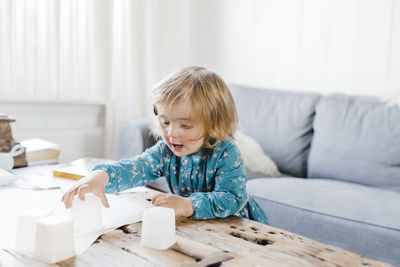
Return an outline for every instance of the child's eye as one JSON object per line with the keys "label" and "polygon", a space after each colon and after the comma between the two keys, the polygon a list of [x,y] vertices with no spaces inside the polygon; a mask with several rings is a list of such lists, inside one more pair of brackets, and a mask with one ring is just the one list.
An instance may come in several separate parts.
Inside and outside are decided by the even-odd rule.
{"label": "child's eye", "polygon": [[171,123],[168,121],[161,121],[161,123],[163,126],[167,126]]}
{"label": "child's eye", "polygon": [[180,126],[184,129],[190,129],[194,126],[191,125],[183,124]]}

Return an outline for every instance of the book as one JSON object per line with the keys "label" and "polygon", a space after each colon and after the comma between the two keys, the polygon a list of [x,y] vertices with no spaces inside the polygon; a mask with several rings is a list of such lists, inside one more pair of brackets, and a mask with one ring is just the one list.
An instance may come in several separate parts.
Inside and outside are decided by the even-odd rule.
{"label": "book", "polygon": [[32,161],[28,162],[28,166],[32,166],[47,165],[52,165],[57,164],[59,163],[59,159],[57,158],[53,159],[48,159]]}
{"label": "book", "polygon": [[53,175],[54,177],[65,178],[75,180],[79,180],[89,174],[95,165],[109,160],[97,158],[82,158],[74,161],[64,166],[57,168],[56,167],[53,171]]}
{"label": "book", "polygon": [[53,142],[46,140],[38,138],[33,138],[29,139],[23,140],[19,143],[26,148],[26,160],[30,163],[31,163],[35,161],[40,161],[58,159],[60,155],[60,149],[59,145]]}
{"label": "book", "polygon": [[7,115],[9,114],[4,113],[0,113],[0,120],[5,121],[11,122],[15,121],[14,117]]}

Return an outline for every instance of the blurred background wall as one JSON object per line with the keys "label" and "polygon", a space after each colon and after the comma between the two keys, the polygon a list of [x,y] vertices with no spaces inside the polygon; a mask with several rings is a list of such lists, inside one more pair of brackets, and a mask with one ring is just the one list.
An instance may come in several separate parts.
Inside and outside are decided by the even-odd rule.
{"label": "blurred background wall", "polygon": [[396,0],[0,0],[0,111],[14,116],[17,121],[12,124],[15,139],[34,137],[44,138],[61,144],[63,162],[86,156],[114,158],[116,131],[124,120],[151,117],[151,105],[146,99],[153,84],[174,70],[191,65],[200,65],[216,71],[229,83],[237,83],[269,88],[314,91],[324,94],[333,92],[384,97],[400,92],[400,1]]}

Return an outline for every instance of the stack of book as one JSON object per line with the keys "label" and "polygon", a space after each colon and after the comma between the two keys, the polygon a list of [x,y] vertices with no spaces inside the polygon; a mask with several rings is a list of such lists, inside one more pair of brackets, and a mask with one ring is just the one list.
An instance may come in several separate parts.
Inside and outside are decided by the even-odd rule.
{"label": "stack of book", "polygon": [[47,140],[36,138],[29,139],[23,140],[19,143],[26,148],[26,158],[29,166],[41,164],[47,164],[58,163],[60,155],[60,146],[53,142]]}
{"label": "stack of book", "polygon": [[73,180],[78,180],[84,177],[91,172],[92,169],[95,165],[103,162],[107,162],[109,160],[97,158],[82,158],[71,162],[72,163],[66,164],[68,165],[58,167],[53,170],[53,176],[55,177],[72,179]]}

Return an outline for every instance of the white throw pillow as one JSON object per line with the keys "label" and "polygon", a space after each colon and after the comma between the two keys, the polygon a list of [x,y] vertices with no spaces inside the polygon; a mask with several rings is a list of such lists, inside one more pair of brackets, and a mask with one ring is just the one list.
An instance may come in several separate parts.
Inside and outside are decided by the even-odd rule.
{"label": "white throw pillow", "polygon": [[270,157],[265,154],[259,144],[252,138],[246,135],[242,132],[238,130],[235,134],[235,142],[241,152],[244,162],[245,169],[250,172],[260,173],[269,176],[277,176],[281,175],[275,163],[271,159]]}

